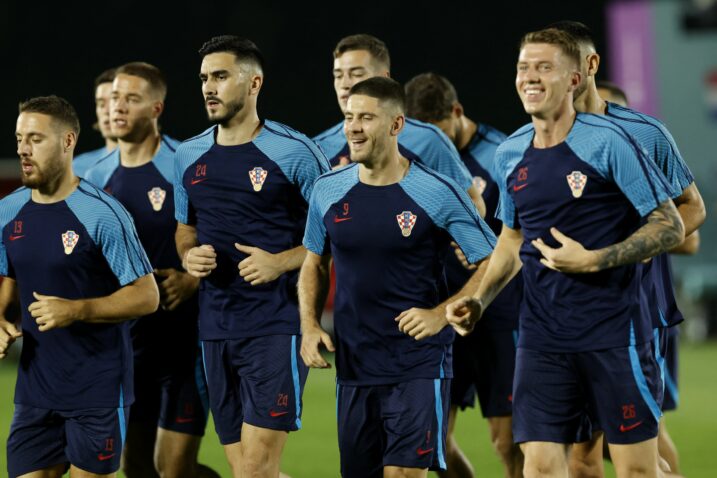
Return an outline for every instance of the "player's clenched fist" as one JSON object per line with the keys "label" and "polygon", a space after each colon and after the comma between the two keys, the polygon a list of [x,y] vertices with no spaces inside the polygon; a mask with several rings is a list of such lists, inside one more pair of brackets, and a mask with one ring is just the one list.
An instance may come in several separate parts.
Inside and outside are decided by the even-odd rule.
{"label": "player's clenched fist", "polygon": [[0,317],[0,360],[6,357],[8,349],[18,338],[22,336],[22,332],[12,323]]}
{"label": "player's clenched fist", "polygon": [[465,336],[471,333],[476,323],[480,318],[483,312],[482,302],[478,299],[466,296],[459,299],[449,304],[446,308],[446,318],[448,322],[455,330],[460,335]]}
{"label": "player's clenched fist", "polygon": [[57,328],[67,327],[77,320],[78,316],[78,302],[53,296],[45,296],[33,291],[36,301],[30,304],[28,310],[38,325],[38,329],[42,332]]}
{"label": "player's clenched fist", "polygon": [[185,255],[183,262],[183,266],[189,274],[195,277],[202,278],[208,276],[217,266],[217,255],[212,245],[202,245],[200,246],[191,248]]}

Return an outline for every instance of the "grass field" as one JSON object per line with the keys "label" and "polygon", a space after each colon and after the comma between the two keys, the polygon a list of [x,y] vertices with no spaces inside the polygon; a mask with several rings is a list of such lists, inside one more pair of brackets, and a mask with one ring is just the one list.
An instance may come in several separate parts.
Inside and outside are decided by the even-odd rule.
{"label": "grass field", "polygon": [[[668,427],[680,451],[683,473],[689,478],[713,478],[717,476],[717,407],[715,401],[717,394],[717,342],[698,345],[683,345],[681,351],[681,401],[680,408],[666,417]],[[339,476],[339,460],[336,439],[334,371],[314,370],[310,374],[304,396],[303,430],[290,436],[285,450],[282,469],[294,478],[331,478]],[[489,444],[486,426],[478,411],[472,410],[461,414],[457,426],[458,439],[475,468],[477,477],[502,477],[502,472],[499,463]],[[5,475],[5,445],[12,415],[12,400],[16,370],[14,364],[3,362],[0,366],[0,443],[2,447],[0,454],[0,475]],[[200,454],[201,462],[211,465],[224,477],[231,477],[221,448],[210,424]],[[608,465],[607,477],[615,475]]]}

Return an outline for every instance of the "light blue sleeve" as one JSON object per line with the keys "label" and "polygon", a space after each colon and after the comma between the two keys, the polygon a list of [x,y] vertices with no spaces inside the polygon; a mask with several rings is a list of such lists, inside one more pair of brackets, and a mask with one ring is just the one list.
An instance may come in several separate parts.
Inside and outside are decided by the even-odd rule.
{"label": "light blue sleeve", "polygon": [[152,268],[137,235],[132,218],[120,203],[111,196],[88,182],[82,181],[78,187],[78,191],[66,199],[66,203],[78,220],[82,223],[96,245],[101,248],[103,254],[122,287],[145,275],[152,273]]}
{"label": "light blue sleeve", "polygon": [[175,166],[176,150],[180,143],[169,136],[162,135],[159,149],[153,160],[154,165],[165,180],[170,183],[174,184],[174,170]]}
{"label": "light blue sleeve", "polygon": [[476,263],[491,253],[496,243],[495,235],[477,213],[476,209],[467,193],[463,190],[452,180],[431,170],[420,164],[415,164],[411,167],[419,169],[399,183],[404,190],[429,216],[435,225],[447,231],[463,251],[469,263]]}
{"label": "light blue sleeve", "polygon": [[399,145],[405,148],[411,153],[416,156],[423,165],[450,178],[460,185],[461,189],[468,190],[472,185],[472,176],[461,159],[459,153],[453,144],[442,131],[433,125],[412,119],[407,119],[404,129],[399,136]]}
{"label": "light blue sleeve", "polygon": [[116,171],[120,164],[120,155],[119,148],[116,148],[113,152],[102,158],[85,172],[84,178],[91,183],[102,189],[104,189],[112,175]]}
{"label": "light blue sleeve", "polygon": [[22,187],[0,200],[0,276],[8,276],[10,272],[10,266],[5,245],[1,238],[2,232],[7,224],[13,220],[22,208],[31,199],[31,189]]}
{"label": "light blue sleeve", "polygon": [[343,121],[338,124],[321,133],[313,138],[312,137],[313,142],[317,145],[327,158],[333,158],[346,146],[347,142],[343,129]]}
{"label": "light blue sleeve", "polygon": [[508,227],[515,229],[519,228],[514,202],[507,188],[507,181],[509,176],[520,162],[533,139],[534,130],[531,123],[524,126],[515,132],[498,147],[495,154],[493,172],[496,176],[496,182],[499,188],[499,202],[496,210],[495,217]]}
{"label": "light blue sleeve", "polygon": [[304,237],[303,244],[308,250],[318,255],[325,255],[329,253],[327,233],[324,222],[324,217],[331,206],[343,198],[358,182],[358,166],[356,163],[321,176],[316,182],[309,203],[309,208]]}
{"label": "light blue sleeve", "polygon": [[175,219],[180,223],[185,224],[189,224],[190,220],[190,208],[191,206],[188,195],[183,183],[183,178],[185,171],[195,163],[204,154],[211,148],[214,143],[214,126],[197,136],[186,141],[180,144],[175,151],[173,183],[175,206]]}

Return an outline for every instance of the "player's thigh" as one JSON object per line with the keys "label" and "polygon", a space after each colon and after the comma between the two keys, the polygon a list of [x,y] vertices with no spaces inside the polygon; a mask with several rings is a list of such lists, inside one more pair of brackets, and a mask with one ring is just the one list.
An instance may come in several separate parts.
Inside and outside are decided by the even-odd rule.
{"label": "player's thigh", "polygon": [[55,465],[55,466],[44,469],[31,472],[21,475],[17,478],[60,478],[65,472],[67,468],[66,464]]}
{"label": "player's thigh", "polygon": [[106,474],[102,474],[94,473],[84,470],[76,466],[72,465],[70,468],[70,478],[113,478],[117,476],[116,472]]}
{"label": "player's thigh", "polygon": [[383,457],[385,446],[385,440],[380,411],[380,387],[337,385],[337,426],[341,474],[342,478],[381,478],[383,474]]}
{"label": "player's thigh", "polygon": [[119,468],[127,427],[127,417],[129,413],[129,407],[114,409],[87,409],[75,412],[65,412],[67,444],[66,452],[70,462],[73,466],[88,473],[100,475],[108,475],[116,472]]}
{"label": "player's thigh", "polygon": [[589,440],[573,444],[570,448],[569,453],[569,466],[572,478],[598,478],[602,477],[604,473],[603,453],[603,433],[600,431],[595,431]]}
{"label": "player's thigh", "polygon": [[237,367],[232,363],[232,341],[228,340],[201,341],[202,356],[205,369],[209,403],[213,418],[216,432],[222,445],[228,445],[240,442],[242,424],[244,419],[242,403],[240,392],[241,380]]}
{"label": "player's thigh", "polygon": [[201,441],[201,436],[192,435],[164,429],[160,427],[157,431],[154,460],[159,470],[190,468],[196,464],[199,449]]}
{"label": "player's thigh", "polygon": [[657,438],[652,438],[639,443],[625,444],[609,444],[610,455],[618,478],[637,476],[656,476],[658,464]]}
{"label": "player's thigh", "polygon": [[385,466],[383,473],[383,478],[424,478],[428,476],[428,469],[406,468],[390,466]]}
{"label": "player's thigh", "polygon": [[288,432],[281,430],[276,430],[258,427],[245,423],[242,430],[242,448],[243,458],[247,463],[256,462],[261,463],[265,461],[275,465],[277,472],[281,455],[288,436]]}
{"label": "player's thigh", "polygon": [[36,476],[55,476],[56,469],[62,469],[60,475],[64,472],[68,459],[65,453],[65,424],[63,418],[52,411],[18,404],[15,408],[7,443],[7,472],[10,477],[27,475]]}
{"label": "player's thigh", "polygon": [[520,447],[525,459],[524,471],[527,476],[535,476],[536,471],[540,471],[541,476],[548,476],[556,478],[568,478],[567,451],[567,445],[559,443],[549,442],[541,442],[537,441],[521,443]]}

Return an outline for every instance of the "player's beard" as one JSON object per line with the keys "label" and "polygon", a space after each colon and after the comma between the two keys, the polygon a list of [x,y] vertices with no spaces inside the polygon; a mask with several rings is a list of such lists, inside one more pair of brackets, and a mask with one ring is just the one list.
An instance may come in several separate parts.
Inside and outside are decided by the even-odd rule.
{"label": "player's beard", "polygon": [[48,161],[46,166],[42,169],[35,161],[31,161],[33,166],[33,175],[29,177],[23,173],[21,176],[22,184],[27,187],[33,189],[44,189],[52,183],[57,181],[63,173],[65,167],[61,158],[58,154]]}
{"label": "player's beard", "polygon": [[212,115],[208,113],[208,117],[209,121],[213,124],[217,124],[223,126],[227,126],[230,121],[244,108],[246,102],[244,97],[241,97],[233,101],[226,103],[222,102],[225,108],[226,112],[222,115]]}

